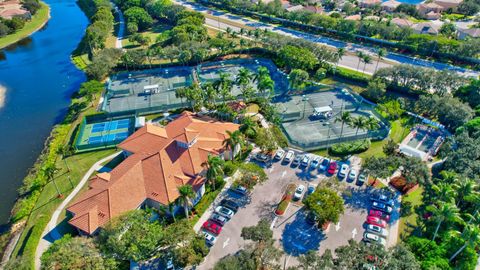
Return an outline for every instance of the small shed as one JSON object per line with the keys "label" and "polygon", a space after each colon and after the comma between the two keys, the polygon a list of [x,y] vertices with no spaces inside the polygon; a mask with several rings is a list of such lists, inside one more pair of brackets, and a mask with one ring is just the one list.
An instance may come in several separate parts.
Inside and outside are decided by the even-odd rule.
{"label": "small shed", "polygon": [[323,107],[318,107],[314,108],[313,116],[318,117],[328,118],[332,116],[332,108],[329,106],[321,106]]}

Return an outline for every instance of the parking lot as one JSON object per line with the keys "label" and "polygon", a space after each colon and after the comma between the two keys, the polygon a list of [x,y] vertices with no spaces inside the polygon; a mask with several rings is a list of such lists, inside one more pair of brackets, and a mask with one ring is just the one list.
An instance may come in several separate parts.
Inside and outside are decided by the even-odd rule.
{"label": "parking lot", "polygon": [[[241,207],[228,223],[224,225],[222,230],[205,261],[200,265],[199,269],[211,269],[218,260],[230,254],[234,254],[245,246],[245,242],[240,235],[243,227],[256,225],[260,219],[270,220],[277,246],[286,252],[287,267],[296,264],[296,257],[310,250],[318,250],[321,255],[327,249],[333,250],[339,246],[347,244],[350,239],[360,241],[365,231],[365,222],[371,202],[370,201],[371,194],[379,191],[371,187],[366,187],[366,184],[361,185],[356,181],[340,180],[338,188],[343,190],[343,197],[345,201],[345,212],[337,224],[331,224],[324,232],[306,221],[306,214],[302,207],[301,200],[291,203],[283,216],[275,216],[274,211],[282,196],[288,184],[293,183],[297,185],[317,185],[322,181],[327,181],[332,175],[327,175],[316,170],[282,163],[277,161],[270,164],[258,163],[264,167],[268,176],[268,180],[256,186],[250,196],[242,196],[229,190],[220,195],[219,200],[228,197],[238,202]],[[353,157],[346,161],[350,166],[360,172],[360,158]],[[397,218],[392,213],[392,221],[396,222]]]}

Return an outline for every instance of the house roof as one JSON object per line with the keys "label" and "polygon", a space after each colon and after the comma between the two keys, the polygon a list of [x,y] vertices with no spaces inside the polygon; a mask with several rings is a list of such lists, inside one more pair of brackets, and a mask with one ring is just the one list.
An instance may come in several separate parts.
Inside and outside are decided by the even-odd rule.
{"label": "house roof", "polygon": [[398,7],[401,3],[397,1],[393,0],[389,0],[384,2],[380,5],[383,7],[387,7],[394,8]]}
{"label": "house roof", "polygon": [[413,24],[413,22],[407,19],[401,18],[393,18],[390,22],[400,27],[411,27]]}
{"label": "house roof", "polygon": [[458,31],[461,32],[465,33],[465,34],[470,36],[476,38],[480,37],[480,28],[468,28],[470,29],[459,28]]}
{"label": "house roof", "polygon": [[206,161],[209,154],[217,155],[223,151],[223,140],[229,137],[226,131],[233,131],[239,129],[237,124],[222,122],[206,117],[201,117],[185,111],[181,116],[164,127],[148,124],[137,131],[119,145],[120,148],[131,153],[128,157],[109,173],[100,173],[91,178],[89,184],[89,189],[66,209],[74,215],[68,223],[89,234],[93,233],[112,218],[130,210],[138,208],[146,199],[150,199],[163,205],[167,205],[179,197],[178,187],[189,183],[196,191],[202,186],[205,180],[202,175],[203,170],[202,163]]}
{"label": "house roof", "polygon": [[319,14],[324,12],[324,11],[323,7],[319,6],[315,6],[309,5],[310,6],[305,6],[304,9],[311,12],[315,13],[319,13]]}

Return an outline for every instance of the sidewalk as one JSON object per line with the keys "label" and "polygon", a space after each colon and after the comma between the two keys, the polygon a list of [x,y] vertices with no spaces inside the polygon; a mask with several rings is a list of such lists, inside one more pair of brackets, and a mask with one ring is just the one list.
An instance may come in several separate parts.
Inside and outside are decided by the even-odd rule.
{"label": "sidewalk", "polygon": [[[42,236],[36,250],[35,257],[35,269],[40,269],[41,263],[40,259],[43,253],[48,249],[52,242],[61,238],[61,235],[56,231],[56,227],[58,222],[58,218],[64,209],[83,187],[90,177],[95,171],[99,171],[103,166],[101,164],[116,157],[123,152],[119,151],[96,162],[86,173],[81,180],[74,189],[57,208],[53,214],[49,222],[46,227],[42,233]],[[47,238],[54,239],[51,243]]]}

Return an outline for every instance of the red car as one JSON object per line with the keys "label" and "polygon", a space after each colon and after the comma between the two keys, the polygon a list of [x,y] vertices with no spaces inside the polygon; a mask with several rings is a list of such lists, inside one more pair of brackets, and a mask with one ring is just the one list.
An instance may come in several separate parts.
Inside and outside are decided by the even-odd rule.
{"label": "red car", "polygon": [[380,218],[388,222],[390,221],[390,215],[387,214],[383,212],[378,210],[373,210],[373,209],[369,211],[369,216],[376,217]]}
{"label": "red car", "polygon": [[210,220],[207,220],[202,226],[203,229],[216,235],[220,234],[222,227],[218,224]]}
{"label": "red car", "polygon": [[334,174],[337,168],[337,163],[333,161],[332,161],[329,166],[327,172],[329,174]]}
{"label": "red car", "polygon": [[387,222],[377,217],[369,216],[367,218],[367,223],[370,224],[378,226],[382,228],[385,228],[387,224],[385,223]]}

